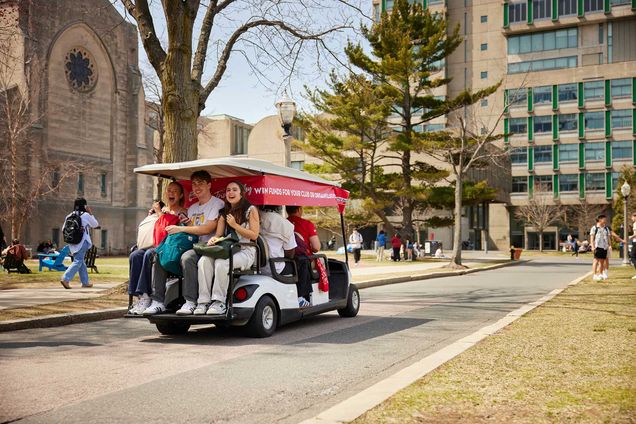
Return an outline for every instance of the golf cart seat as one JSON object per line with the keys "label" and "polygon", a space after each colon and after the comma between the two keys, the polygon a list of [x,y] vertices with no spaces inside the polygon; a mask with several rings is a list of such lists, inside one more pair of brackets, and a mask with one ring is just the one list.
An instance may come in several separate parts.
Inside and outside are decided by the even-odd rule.
{"label": "golf cart seat", "polygon": [[267,261],[269,256],[268,246],[263,237],[259,235],[255,242],[251,241],[246,243],[238,243],[242,246],[250,246],[255,247],[256,251],[256,258],[254,264],[250,268],[246,270],[234,269],[233,273],[235,277],[239,277],[241,275],[250,275],[259,274],[262,267],[267,265]]}

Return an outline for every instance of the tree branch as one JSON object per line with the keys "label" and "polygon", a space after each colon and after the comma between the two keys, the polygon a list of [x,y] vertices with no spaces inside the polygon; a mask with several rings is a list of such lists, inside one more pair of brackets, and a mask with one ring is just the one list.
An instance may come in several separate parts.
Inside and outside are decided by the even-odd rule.
{"label": "tree branch", "polygon": [[131,0],[121,0],[127,10],[134,18],[138,25],[138,30],[140,35],[149,60],[158,75],[160,75],[162,64],[166,58],[166,54],[156,34],[152,17],[147,0],[137,0],[136,4]]}

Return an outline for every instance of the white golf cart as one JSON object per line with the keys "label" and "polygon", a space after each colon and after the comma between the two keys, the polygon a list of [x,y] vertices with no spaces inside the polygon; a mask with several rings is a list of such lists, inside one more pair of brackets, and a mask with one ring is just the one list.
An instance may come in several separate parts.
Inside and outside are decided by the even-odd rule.
{"label": "white golf cart", "polygon": [[[283,258],[268,258],[266,242],[260,237],[252,243],[257,249],[256,264],[249,270],[231,272],[227,301],[227,313],[223,316],[199,315],[179,316],[174,313],[184,302],[181,293],[181,280],[176,278],[168,286],[166,294],[167,313],[145,317],[155,324],[160,333],[172,335],[186,333],[191,325],[210,324],[227,327],[232,326],[244,326],[251,337],[270,337],[278,327],[311,316],[335,310],[343,317],[356,317],[360,306],[359,290],[352,284],[345,250],[345,262],[329,258],[321,254],[310,256],[311,261],[321,260],[326,266],[329,283],[328,292],[319,291],[319,273],[312,271],[312,293],[309,307],[299,308],[296,284],[298,280],[296,273],[289,275],[278,275],[274,263],[284,261],[293,261]],[[199,170],[208,171],[213,178],[212,193],[223,199],[226,184],[231,181],[241,181],[246,187],[246,197],[253,205],[279,205],[337,207],[340,213],[343,237],[346,241],[343,212],[349,193],[334,183],[298,170],[278,166],[266,161],[243,158],[219,158],[178,163],[146,165],[135,169],[136,173],[177,180],[188,180],[192,172]],[[261,274],[261,269],[268,266],[273,276]],[[234,269],[230,257],[230,270]]]}

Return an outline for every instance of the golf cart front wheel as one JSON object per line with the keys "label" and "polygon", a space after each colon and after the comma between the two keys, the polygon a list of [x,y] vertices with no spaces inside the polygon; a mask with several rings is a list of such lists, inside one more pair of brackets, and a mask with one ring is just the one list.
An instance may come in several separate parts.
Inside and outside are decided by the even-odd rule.
{"label": "golf cart front wheel", "polygon": [[252,315],[252,316],[246,326],[247,333],[250,337],[261,338],[270,337],[275,331],[277,326],[278,316],[277,308],[271,297],[267,296],[263,296],[258,302]]}
{"label": "golf cart front wheel", "polygon": [[360,298],[358,288],[353,284],[351,284],[349,290],[348,296],[347,303],[346,307],[338,310],[338,314],[342,317],[355,317],[358,313],[360,306]]}

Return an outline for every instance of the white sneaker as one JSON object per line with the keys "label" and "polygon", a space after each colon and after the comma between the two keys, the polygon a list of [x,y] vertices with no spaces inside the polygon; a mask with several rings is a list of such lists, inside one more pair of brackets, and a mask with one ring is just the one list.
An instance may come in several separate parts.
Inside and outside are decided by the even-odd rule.
{"label": "white sneaker", "polygon": [[608,271],[606,270],[604,270],[601,275],[603,279],[608,279]]}
{"label": "white sneaker", "polygon": [[197,305],[193,313],[195,315],[205,315],[206,312],[208,308],[208,304],[207,304],[201,303],[203,304],[197,304]]}
{"label": "white sneaker", "polygon": [[143,315],[151,315],[158,314],[164,312],[165,312],[166,308],[164,304],[160,302],[153,300],[152,301],[149,307],[143,311]]}
{"label": "white sneaker", "polygon": [[152,301],[152,299],[148,297],[149,298],[144,298],[142,297],[137,303],[135,307],[130,312],[134,315],[140,315],[151,305]]}
{"label": "white sneaker", "polygon": [[175,313],[178,315],[192,315],[197,306],[196,303],[190,301],[186,301],[184,305]]}
{"label": "white sneaker", "polygon": [[227,312],[226,306],[225,304],[217,300],[212,303],[209,307],[206,313],[208,315],[223,315]]}
{"label": "white sneaker", "polygon": [[631,279],[636,280],[636,275],[631,278]]}
{"label": "white sneaker", "polygon": [[600,274],[596,274],[593,276],[593,280],[595,281],[599,281],[602,280],[602,276]]}

